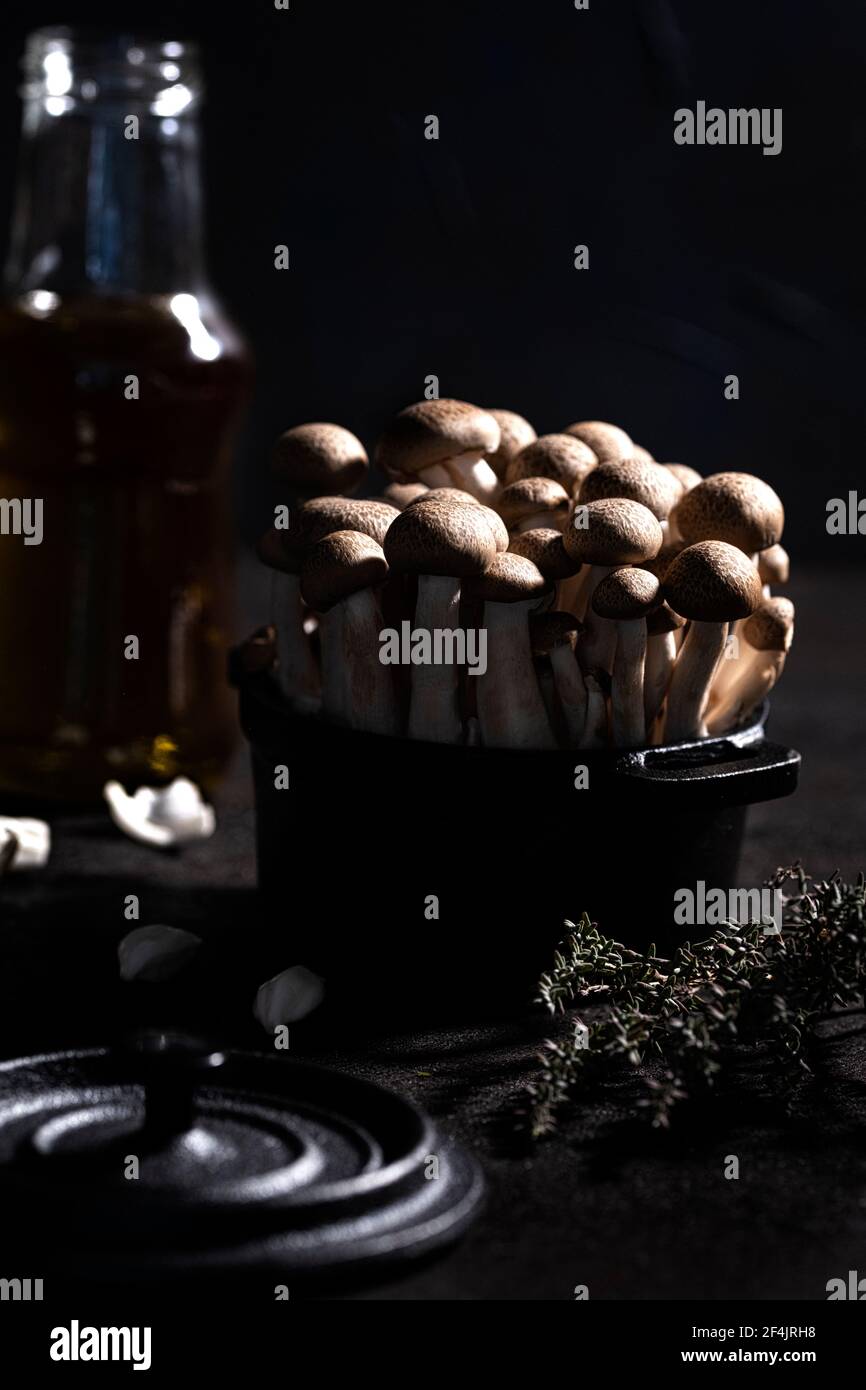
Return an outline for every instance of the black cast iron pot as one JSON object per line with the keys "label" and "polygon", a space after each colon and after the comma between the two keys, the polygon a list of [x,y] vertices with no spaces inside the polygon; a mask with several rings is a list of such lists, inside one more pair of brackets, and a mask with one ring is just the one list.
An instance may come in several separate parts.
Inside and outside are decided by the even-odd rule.
{"label": "black cast iron pot", "polygon": [[[290,711],[269,673],[239,677],[241,723],[251,747],[256,803],[259,886],[265,902],[258,968],[272,973],[299,962],[324,975],[329,1012],[363,1016],[366,1026],[398,1017],[436,1021],[509,1012],[528,1002],[568,919],[588,912],[606,934],[641,947],[654,940],[661,951],[708,931],[674,926],[675,891],[703,880],[708,889],[734,887],[747,806],[793,793],[801,755],[765,738],[766,703],[748,726],[722,738],[635,751],[520,751],[446,746],[359,733]],[[589,770],[586,789],[574,786],[580,765]]]}

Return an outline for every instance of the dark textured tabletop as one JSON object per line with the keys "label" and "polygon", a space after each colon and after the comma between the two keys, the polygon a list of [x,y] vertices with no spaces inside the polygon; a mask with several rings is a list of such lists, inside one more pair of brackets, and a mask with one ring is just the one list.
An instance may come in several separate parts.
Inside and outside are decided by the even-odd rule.
{"label": "dark textured tabletop", "polygon": [[[415,1097],[479,1154],[489,1179],[489,1201],[478,1224],[452,1253],[413,1272],[349,1296],[367,1299],[572,1299],[575,1285],[586,1284],[593,1299],[823,1299],[827,1280],[863,1266],[866,1255],[866,1033],[861,1013],[827,1021],[819,1069],[785,1111],[759,1054],[748,1055],[737,1082],[711,1102],[684,1113],[670,1134],[650,1131],[628,1119],[632,1081],[623,1079],[600,1101],[574,1111],[557,1136],[529,1149],[514,1142],[509,1115],[515,1096],[533,1071],[535,1050],[549,1029],[545,1016],[530,1014],[511,1023],[354,1041],[338,1051],[293,1029],[293,1049],[377,1079]],[[104,814],[51,818],[55,846],[47,870],[6,879],[0,898],[3,943],[0,988],[0,1045],[4,1056],[97,1040],[127,1017],[147,1017],[147,996],[119,982],[115,946],[125,931],[123,897],[141,895],[141,923],[165,922],[195,930],[226,959],[240,961],[256,920],[252,792],[243,747],[218,802],[218,830],[212,839],[172,856],[154,852],[121,837]],[[797,606],[797,637],[784,678],[772,701],[771,736],[803,753],[800,789],[794,797],[752,808],[741,869],[743,885],[759,884],[776,866],[799,856],[811,873],[855,875],[864,863],[863,682],[866,666],[857,619],[866,604],[866,577],[842,571],[801,573],[788,589]],[[202,976],[192,1011],[196,1021],[245,1046],[262,1046],[263,1035],[251,1017],[252,999],[239,969],[235,992]],[[245,601],[245,622],[263,618],[255,592]],[[729,1154],[741,1161],[738,1181],[723,1176]]]}

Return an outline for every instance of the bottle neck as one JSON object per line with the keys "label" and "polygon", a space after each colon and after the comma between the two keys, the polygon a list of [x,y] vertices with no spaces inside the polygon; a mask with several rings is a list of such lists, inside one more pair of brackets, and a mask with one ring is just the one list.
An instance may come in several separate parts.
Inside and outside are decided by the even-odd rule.
{"label": "bottle neck", "polygon": [[25,101],[19,171],[4,288],[12,297],[46,290],[62,297],[160,295],[203,291],[205,280],[198,126],[195,111],[199,92],[176,60],[164,61],[164,52],[180,45],[140,48],[127,39],[123,52],[78,47],[67,37],[60,41],[42,34],[32,37],[24,67],[31,79],[24,89]]}

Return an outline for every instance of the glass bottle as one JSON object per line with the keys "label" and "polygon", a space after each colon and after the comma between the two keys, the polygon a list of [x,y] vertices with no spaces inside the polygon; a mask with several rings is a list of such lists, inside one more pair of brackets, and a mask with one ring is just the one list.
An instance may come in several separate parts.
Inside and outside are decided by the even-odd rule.
{"label": "glass bottle", "polygon": [[211,791],[231,752],[236,714],[224,673],[231,618],[231,542],[227,491],[231,446],[252,378],[248,351],[213,299],[204,269],[197,113],[202,92],[196,54],[187,44],[81,36],[56,28],[32,33],[26,47],[22,147],[0,323],[0,792],[28,797],[92,801],[111,777],[130,786],[159,783],[183,773]]}

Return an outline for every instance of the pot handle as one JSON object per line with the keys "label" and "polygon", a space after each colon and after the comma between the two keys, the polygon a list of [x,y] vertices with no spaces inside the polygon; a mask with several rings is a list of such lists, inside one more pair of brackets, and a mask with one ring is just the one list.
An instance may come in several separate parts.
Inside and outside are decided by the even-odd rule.
{"label": "pot handle", "polygon": [[641,787],[650,795],[723,804],[745,804],[776,799],[789,795],[796,789],[801,758],[796,750],[763,739],[741,744],[734,738],[722,738],[668,748],[639,750],[623,754],[616,762],[614,776],[636,790]]}

